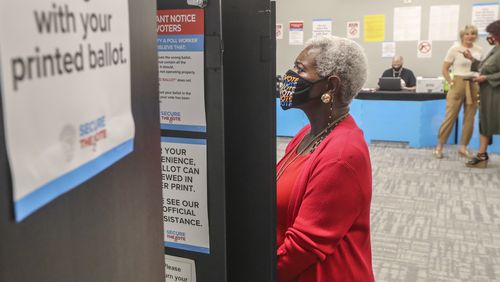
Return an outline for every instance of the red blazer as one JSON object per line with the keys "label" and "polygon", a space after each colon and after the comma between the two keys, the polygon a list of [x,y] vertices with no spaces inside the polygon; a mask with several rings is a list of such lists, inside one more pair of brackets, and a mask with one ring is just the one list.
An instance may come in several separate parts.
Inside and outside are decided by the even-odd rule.
{"label": "red blazer", "polygon": [[[278,260],[278,281],[323,282],[340,281],[344,282],[353,281],[359,282],[374,281],[372,269],[370,234],[370,208],[372,187],[371,168],[369,153],[363,134],[356,124],[353,118],[349,116],[342,122],[325,138],[308,159],[292,190],[287,215],[287,229],[284,242],[277,250]],[[291,150],[309,130],[309,125],[301,130],[292,140],[286,150]]]}

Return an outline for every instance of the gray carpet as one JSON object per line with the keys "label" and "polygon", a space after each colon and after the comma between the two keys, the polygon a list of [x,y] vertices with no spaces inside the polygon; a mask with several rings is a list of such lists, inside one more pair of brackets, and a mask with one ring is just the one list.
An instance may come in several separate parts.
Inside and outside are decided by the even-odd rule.
{"label": "gray carpet", "polygon": [[[373,170],[373,192],[371,216],[373,263],[373,269],[377,281],[468,281],[500,281],[500,155],[491,155],[488,169],[470,169],[463,166],[466,160],[458,156],[457,152],[458,147],[450,146],[445,148],[445,158],[437,161],[432,155],[432,149],[409,149],[389,145],[370,145]],[[288,138],[278,138],[278,156],[282,157]]]}

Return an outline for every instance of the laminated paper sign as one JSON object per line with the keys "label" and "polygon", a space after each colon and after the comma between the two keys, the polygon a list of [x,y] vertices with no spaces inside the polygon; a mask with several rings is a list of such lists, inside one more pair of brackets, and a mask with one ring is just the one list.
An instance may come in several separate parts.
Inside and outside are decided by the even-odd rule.
{"label": "laminated paper sign", "polygon": [[87,1],[34,0],[18,1],[0,0],[0,41],[1,81],[6,143],[12,176],[15,217],[18,222],[52,200],[92,177],[129,153],[133,150],[134,126],[131,110],[129,27],[128,4],[127,0]]}
{"label": "laminated paper sign", "polygon": [[207,170],[206,139],[200,139],[180,138],[174,137],[161,137],[161,144],[162,154],[161,159],[162,181],[164,220],[164,238],[165,246],[168,247],[203,253],[209,253],[209,234],[207,198]]}
{"label": "laminated paper sign", "polygon": [[187,131],[206,132],[205,106],[204,95],[204,16],[203,9],[178,9],[176,10],[158,10],[157,18],[159,78],[160,108],[160,119],[161,129]]}

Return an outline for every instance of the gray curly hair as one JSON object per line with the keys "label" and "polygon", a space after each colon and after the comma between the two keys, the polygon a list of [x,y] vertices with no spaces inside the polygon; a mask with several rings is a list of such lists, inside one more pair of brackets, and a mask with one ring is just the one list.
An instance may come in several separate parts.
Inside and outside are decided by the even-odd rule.
{"label": "gray curly hair", "polygon": [[318,75],[322,77],[327,77],[331,75],[335,75],[339,77],[341,83],[340,94],[344,103],[349,104],[359,92],[366,81],[367,77],[367,58],[361,46],[355,42],[351,40],[334,36],[323,36],[321,37],[312,38],[306,42],[305,48],[319,49],[319,54],[315,57]]}

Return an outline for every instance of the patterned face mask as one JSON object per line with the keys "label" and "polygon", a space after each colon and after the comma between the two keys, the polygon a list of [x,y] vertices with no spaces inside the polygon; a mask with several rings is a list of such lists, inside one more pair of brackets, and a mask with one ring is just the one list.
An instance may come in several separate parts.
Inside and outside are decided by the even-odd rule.
{"label": "patterned face mask", "polygon": [[310,95],[310,91],[313,85],[327,78],[322,78],[316,81],[312,82],[307,80],[303,78],[298,74],[292,70],[289,70],[284,76],[281,84],[280,91],[280,104],[283,110],[294,108],[307,102],[311,100]]}

